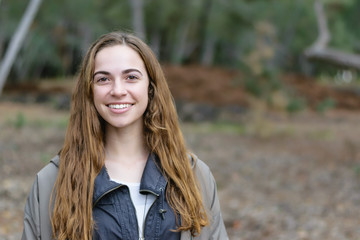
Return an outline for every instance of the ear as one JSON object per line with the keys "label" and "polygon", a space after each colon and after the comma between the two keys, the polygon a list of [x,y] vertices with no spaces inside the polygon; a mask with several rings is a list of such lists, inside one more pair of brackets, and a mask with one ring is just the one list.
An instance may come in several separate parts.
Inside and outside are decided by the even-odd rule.
{"label": "ear", "polygon": [[149,80],[149,84],[148,93],[149,103],[153,100],[154,96],[155,89],[154,91],[154,85],[152,80]]}

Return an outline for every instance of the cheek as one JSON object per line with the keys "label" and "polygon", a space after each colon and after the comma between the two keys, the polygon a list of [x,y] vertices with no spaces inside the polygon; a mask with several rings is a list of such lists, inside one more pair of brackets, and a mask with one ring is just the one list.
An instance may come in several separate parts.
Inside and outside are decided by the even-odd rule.
{"label": "cheek", "polygon": [[105,89],[100,87],[94,87],[93,92],[94,100],[96,99],[98,100],[102,98],[105,94]]}
{"label": "cheek", "polygon": [[102,93],[100,90],[101,89],[95,88],[94,87],[93,96],[93,100],[96,110],[99,111],[99,107],[102,99],[103,94]]}

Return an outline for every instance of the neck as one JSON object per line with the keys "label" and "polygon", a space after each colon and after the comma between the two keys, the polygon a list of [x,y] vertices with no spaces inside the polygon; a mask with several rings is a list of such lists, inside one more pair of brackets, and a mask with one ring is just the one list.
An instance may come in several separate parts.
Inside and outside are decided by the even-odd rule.
{"label": "neck", "polygon": [[106,129],[105,156],[105,165],[110,178],[120,181],[139,183],[148,158],[149,152],[144,140],[143,127],[121,129],[108,126]]}
{"label": "neck", "polygon": [[144,138],[143,128],[123,129],[117,128],[115,129],[109,125],[106,129],[106,139],[105,144],[106,160],[111,161],[129,162],[133,162],[136,160],[147,159],[149,152],[148,148],[146,146]]}

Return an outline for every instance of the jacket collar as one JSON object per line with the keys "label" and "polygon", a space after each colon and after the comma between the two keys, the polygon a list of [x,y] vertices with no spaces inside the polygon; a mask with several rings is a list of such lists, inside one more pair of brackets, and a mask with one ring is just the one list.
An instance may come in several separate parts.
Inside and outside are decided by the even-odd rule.
{"label": "jacket collar", "polygon": [[[188,154],[188,157],[190,161],[191,167],[194,168],[196,163],[196,160],[198,160],[197,156],[193,154]],[[52,158],[50,162],[51,162],[57,167],[59,167],[59,155],[56,155],[56,156]],[[156,161],[156,165],[157,163],[159,167],[160,166],[160,162],[157,157],[153,154],[151,154],[150,153],[149,158],[151,157],[155,159],[154,161]]]}
{"label": "jacket collar", "polygon": [[[153,194],[159,196],[166,186],[167,182],[160,169],[160,162],[158,158],[155,154],[150,154],[147,160],[141,180],[140,185],[140,192],[148,192]],[[103,196],[110,191],[117,188],[123,185],[110,180],[110,178],[106,170],[105,165],[95,179],[94,187],[93,202],[94,204]]]}
{"label": "jacket collar", "polygon": [[147,161],[141,180],[140,187],[140,192],[150,192],[158,196],[160,195],[162,191],[164,191],[167,184],[167,181],[163,175],[160,166],[161,166],[159,158],[154,154],[150,154]]}
{"label": "jacket collar", "polygon": [[53,157],[50,162],[54,164],[58,169],[59,165],[59,155],[57,155]]}

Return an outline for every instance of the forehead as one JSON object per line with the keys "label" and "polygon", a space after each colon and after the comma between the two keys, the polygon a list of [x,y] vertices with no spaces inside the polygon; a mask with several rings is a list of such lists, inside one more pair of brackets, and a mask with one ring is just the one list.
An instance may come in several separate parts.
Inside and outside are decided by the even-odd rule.
{"label": "forehead", "polygon": [[106,47],[100,50],[95,56],[95,70],[101,68],[105,68],[120,67],[124,68],[129,67],[137,67],[145,69],[144,63],[140,55],[135,50],[128,46],[123,44],[115,45]]}

